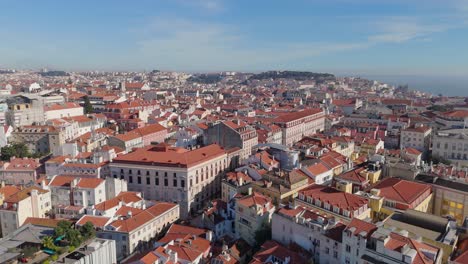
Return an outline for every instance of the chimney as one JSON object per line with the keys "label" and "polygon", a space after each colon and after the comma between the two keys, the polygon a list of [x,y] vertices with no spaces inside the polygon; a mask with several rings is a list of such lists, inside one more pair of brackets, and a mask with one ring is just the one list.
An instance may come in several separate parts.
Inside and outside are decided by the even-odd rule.
{"label": "chimney", "polygon": [[0,183],[0,187],[2,188],[5,187],[5,181],[2,180]]}
{"label": "chimney", "polygon": [[250,186],[247,191],[248,191],[248,195],[252,195],[252,189]]}

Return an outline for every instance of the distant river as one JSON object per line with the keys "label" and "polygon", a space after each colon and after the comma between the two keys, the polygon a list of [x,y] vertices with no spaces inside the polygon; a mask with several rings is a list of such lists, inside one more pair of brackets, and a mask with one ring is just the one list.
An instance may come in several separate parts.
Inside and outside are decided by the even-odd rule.
{"label": "distant river", "polygon": [[397,86],[398,85],[404,85],[408,83],[409,89],[418,90],[431,93],[435,95],[441,94],[449,96],[468,96],[468,76],[461,77],[431,76],[393,75],[362,75],[361,77],[373,80],[379,81]]}

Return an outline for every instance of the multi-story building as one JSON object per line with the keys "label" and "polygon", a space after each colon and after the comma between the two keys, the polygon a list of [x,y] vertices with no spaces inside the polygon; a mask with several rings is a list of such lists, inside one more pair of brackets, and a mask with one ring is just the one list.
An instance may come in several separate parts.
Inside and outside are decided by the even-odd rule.
{"label": "multi-story building", "polygon": [[454,164],[460,166],[468,166],[468,129],[451,129],[449,130],[444,130],[436,132],[433,137],[432,154],[434,157],[438,157],[443,158],[449,160]]}
{"label": "multi-story building", "polygon": [[34,123],[40,123],[44,122],[44,111],[43,107],[44,103],[41,97],[32,95],[16,95],[18,96],[13,96],[6,99],[6,102],[8,106],[8,110],[5,115],[6,123],[11,126],[16,127],[28,125],[32,125]]}
{"label": "multi-story building", "polygon": [[5,182],[9,184],[27,184],[33,182],[35,182],[39,175],[39,174],[43,172],[43,166],[38,159],[26,158],[16,158],[12,157],[9,162],[5,162],[1,164],[0,171],[0,179]]}
{"label": "multi-story building", "polygon": [[102,202],[106,200],[106,187],[104,179],[96,178],[82,178],[70,176],[55,176],[49,182],[48,186],[52,194],[52,200],[55,214],[65,218],[72,218],[84,213],[85,208]]}
{"label": "multi-story building", "polygon": [[42,126],[31,125],[18,127],[11,134],[10,142],[25,143],[31,153],[42,153],[44,154],[51,153],[55,155],[61,155],[61,147],[65,142],[65,135],[62,130],[57,129],[53,126]]}
{"label": "multi-story building", "polygon": [[108,239],[94,238],[90,242],[83,245],[78,249],[66,255],[63,259],[59,259],[58,263],[59,262],[69,264],[81,264],[104,263],[117,263],[116,241]]}
{"label": "multi-story building", "polygon": [[227,203],[228,202],[238,193],[241,193],[247,191],[250,184],[253,180],[250,176],[243,172],[229,172],[225,174],[227,175],[226,176],[222,181],[221,185],[222,193],[222,200]]}
{"label": "multi-story building", "polygon": [[418,150],[422,152],[424,157],[428,152],[431,145],[431,135],[432,131],[431,127],[425,126],[421,124],[417,124],[411,127],[401,130],[400,143],[400,148],[413,148]]}
{"label": "multi-story building", "polygon": [[314,262],[320,262],[320,252],[321,240],[325,240],[323,236],[327,231],[332,229],[337,223],[334,218],[325,214],[321,214],[315,211],[298,206],[294,207],[285,207],[278,210],[272,217],[272,239],[277,241],[286,246],[288,246],[294,243],[311,253],[314,257]]}
{"label": "multi-story building", "polygon": [[408,263],[413,264],[422,263],[441,264],[443,255],[441,249],[437,247],[428,244],[415,238],[409,238],[407,231],[394,232],[388,229],[380,227],[374,231],[368,240],[365,252],[361,258],[361,263],[386,263],[391,264]]}
{"label": "multi-story building", "polygon": [[[379,220],[385,218],[390,215],[395,211],[403,211],[409,209],[430,213],[432,209],[432,190],[430,185],[416,182],[409,181],[397,178],[385,178],[372,187],[369,199],[375,201],[381,200],[383,202],[377,207],[372,206],[372,210],[373,218]],[[356,194],[365,196],[361,191]]]}
{"label": "multi-story building", "polygon": [[[20,188],[13,189],[6,187],[0,188],[0,193],[4,193],[4,198],[3,203],[0,208],[0,220],[2,235],[3,237],[13,232],[22,225],[28,217],[36,217],[45,218],[47,213],[49,213],[51,209],[51,193],[48,191],[34,186],[23,189],[18,189]],[[4,188],[8,188],[8,192],[5,193],[1,190],[7,190]]]}
{"label": "multi-story building", "polygon": [[235,223],[235,231],[238,237],[243,239],[252,246],[256,245],[255,233],[263,229],[268,229],[271,223],[271,218],[275,210],[275,207],[270,198],[254,192],[246,196],[237,199],[235,207],[236,220]]}
{"label": "multi-story building", "polygon": [[98,229],[96,236],[105,239],[111,239],[116,241],[117,259],[120,260],[138,250],[143,248],[165,228],[179,219],[179,207],[177,204],[161,202],[158,202],[146,209],[139,209],[123,208],[127,209],[125,214],[121,213],[117,219],[100,216],[91,216],[85,215],[77,221],[76,225],[81,226],[85,224],[89,221]]}
{"label": "multi-story building", "polygon": [[57,104],[53,104],[44,106],[44,120],[57,119],[57,118],[70,117],[84,115],[84,108],[78,104],[77,103],[67,102],[69,103]]}
{"label": "multi-story building", "polygon": [[277,172],[271,172],[263,174],[261,180],[255,181],[250,184],[254,191],[262,194],[272,199],[273,203],[277,206],[281,204],[288,204],[294,201],[298,194],[298,192],[306,188],[312,184],[308,176],[300,170],[297,169],[290,172],[283,171]]}
{"label": "multi-story building", "polygon": [[408,232],[408,237],[419,238],[423,241],[428,244],[442,249],[442,263],[447,263],[452,253],[456,251],[459,236],[456,221],[445,217],[437,216],[409,209],[403,212],[396,212],[392,215],[383,221],[384,226],[395,230],[396,231],[402,231],[404,230]]}
{"label": "multi-story building", "polygon": [[286,146],[291,146],[296,142],[300,140],[305,136],[309,136],[315,134],[319,132],[324,131],[325,125],[325,117],[324,112],[320,109],[308,109],[301,111],[283,114],[278,117],[274,120],[275,124],[281,127],[282,131],[282,144]]}
{"label": "multi-story building", "polygon": [[344,222],[348,222],[353,218],[364,219],[370,217],[371,213],[368,200],[355,194],[340,191],[334,188],[320,185],[313,185],[299,192],[298,196],[295,200],[295,205],[297,205],[319,211],[321,213],[331,215]]}
{"label": "multi-story building", "polygon": [[218,144],[223,147],[227,149],[233,148],[237,147],[241,149],[240,158],[241,162],[247,159],[252,153],[252,148],[258,144],[258,137],[257,133],[255,129],[244,122],[239,120],[235,120],[231,121],[218,122],[217,124],[210,123],[208,129],[205,130],[205,136],[204,138],[205,144]]}
{"label": "multi-story building", "polygon": [[432,213],[438,216],[450,217],[456,220],[458,224],[462,224],[468,216],[468,185],[466,182],[458,181],[454,179],[447,179],[436,176],[438,175],[420,174],[414,180],[425,183],[432,187],[433,195],[433,209]]}
{"label": "multi-story building", "polygon": [[159,200],[176,202],[180,205],[182,218],[186,218],[191,210],[198,210],[211,199],[214,195],[220,191],[221,183],[225,170],[228,166],[228,162],[226,153],[223,148],[215,144],[190,151],[185,149],[171,147],[164,143],[139,149],[132,152],[115,158],[110,165],[110,172],[112,177],[116,178],[125,179],[128,183],[128,190],[142,192],[147,199]]}

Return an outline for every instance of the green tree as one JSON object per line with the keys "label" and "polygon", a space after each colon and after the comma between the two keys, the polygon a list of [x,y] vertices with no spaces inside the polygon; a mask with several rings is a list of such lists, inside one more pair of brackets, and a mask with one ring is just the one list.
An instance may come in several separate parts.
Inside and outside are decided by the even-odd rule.
{"label": "green tree", "polygon": [[95,237],[95,232],[94,225],[90,222],[89,221],[79,229],[82,235],[86,240],[91,238]]}
{"label": "green tree", "polygon": [[48,249],[55,250],[56,246],[54,244],[54,240],[51,236],[47,236],[42,239],[42,245],[43,247]]}
{"label": "green tree", "polygon": [[79,247],[82,242],[83,242],[83,238],[78,230],[74,229],[71,229],[66,232],[65,237],[66,239],[70,244],[71,245],[75,247]]}
{"label": "green tree", "polygon": [[88,96],[85,96],[84,99],[84,110],[85,114],[88,114],[93,112],[93,108]]}
{"label": "green tree", "polygon": [[13,156],[19,158],[30,157],[31,155],[27,146],[23,143],[12,143],[12,144],[5,146],[1,148],[1,154],[0,159],[4,161],[9,161]]}
{"label": "green tree", "polygon": [[72,229],[71,227],[71,223],[67,221],[63,220],[57,223],[57,227],[54,230],[55,237],[57,237],[61,236],[66,235],[67,232]]}

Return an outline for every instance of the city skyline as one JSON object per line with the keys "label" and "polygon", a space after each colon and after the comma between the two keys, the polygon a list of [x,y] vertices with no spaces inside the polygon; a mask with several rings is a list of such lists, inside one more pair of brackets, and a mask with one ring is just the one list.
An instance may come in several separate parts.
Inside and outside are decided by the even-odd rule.
{"label": "city skyline", "polygon": [[360,1],[342,0],[324,1],[320,0],[285,2],[274,1],[264,2],[209,0],[140,1],[136,4],[122,1],[113,1],[66,3],[55,1],[0,3],[0,22],[8,26],[0,29],[3,41],[0,45],[1,67],[26,68],[48,68],[68,70],[149,70],[156,69],[195,72],[210,72],[227,70],[253,72],[269,70],[305,70],[346,74],[370,74],[456,75],[461,76],[468,73],[468,54],[462,51],[468,42],[468,1],[461,0],[441,1],[426,1],[422,7],[419,1]]}

